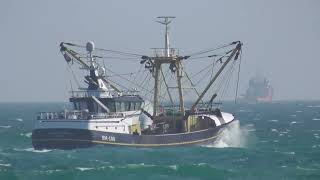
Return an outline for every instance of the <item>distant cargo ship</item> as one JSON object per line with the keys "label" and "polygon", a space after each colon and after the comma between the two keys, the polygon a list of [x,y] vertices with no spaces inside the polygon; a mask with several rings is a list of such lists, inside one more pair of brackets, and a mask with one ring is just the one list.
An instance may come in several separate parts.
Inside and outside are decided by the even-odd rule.
{"label": "distant cargo ship", "polygon": [[272,101],[273,93],[273,89],[268,80],[264,77],[260,76],[256,76],[256,77],[250,79],[249,82],[249,87],[246,92],[244,96],[244,100],[248,102],[270,102]]}

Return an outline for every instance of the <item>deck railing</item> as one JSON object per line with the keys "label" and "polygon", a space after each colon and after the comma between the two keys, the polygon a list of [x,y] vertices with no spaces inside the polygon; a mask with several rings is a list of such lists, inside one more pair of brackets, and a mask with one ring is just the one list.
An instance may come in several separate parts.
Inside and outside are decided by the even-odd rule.
{"label": "deck railing", "polygon": [[37,114],[36,119],[39,120],[59,120],[59,119],[63,120],[67,119],[68,120],[79,120],[100,119],[119,118],[123,118],[125,114],[121,113],[105,113],[93,114],[86,111],[64,111],[62,112],[41,112]]}
{"label": "deck railing", "polygon": [[[154,52],[155,57],[165,57],[167,54],[166,49],[164,48],[152,48]],[[178,49],[172,48],[170,48],[169,51],[169,57],[177,56],[179,53]]]}

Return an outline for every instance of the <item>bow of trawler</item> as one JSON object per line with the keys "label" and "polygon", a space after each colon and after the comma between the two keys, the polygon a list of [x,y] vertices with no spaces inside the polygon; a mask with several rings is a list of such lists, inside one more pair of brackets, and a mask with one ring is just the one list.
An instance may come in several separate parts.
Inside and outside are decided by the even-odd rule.
{"label": "bow of trawler", "polygon": [[[164,21],[158,21],[165,26],[165,49],[154,49],[154,56],[149,56],[98,48],[95,48],[94,42],[88,42],[86,46],[70,43],[60,43],[60,51],[69,66],[76,64],[80,65],[80,69],[87,72],[82,81],[86,84],[85,88],[78,86],[78,90],[72,90],[69,100],[72,107],[58,112],[41,112],[37,114],[32,135],[32,143],[35,149],[50,149],[54,148],[63,149],[68,149],[95,146],[99,144],[117,146],[144,147],[161,147],[190,145],[212,143],[218,138],[223,129],[235,120],[234,115],[226,112],[221,112],[220,108],[213,102],[218,95],[209,91],[227,65],[231,63],[233,67],[240,54],[242,43],[237,41],[212,50],[203,51],[186,56],[180,56],[177,49],[170,48],[168,26],[174,17],[158,17]],[[109,69],[113,74],[122,77],[136,88],[125,88],[126,91],[120,90],[123,85],[116,80],[111,80],[110,76],[106,75],[106,65],[99,63],[96,59],[111,58],[118,58],[113,56],[102,56],[95,53],[96,51],[109,53],[113,55],[139,57],[141,67],[147,74],[141,83],[137,83],[137,76],[131,81]],[[205,75],[209,82],[202,91],[198,90],[193,80],[186,71],[183,62],[198,58],[203,55],[226,47],[230,48],[224,52],[217,55],[207,54],[207,58],[220,57],[212,61],[212,65],[200,70],[195,76],[210,67],[218,68],[215,75],[211,69],[211,76]],[[189,106],[185,105],[185,89],[190,89],[194,91],[196,100]],[[139,90],[144,90],[146,94],[152,95],[151,100],[141,94]],[[84,48],[86,53],[79,53],[72,48]],[[182,86],[185,81],[189,82],[190,87]],[[149,81],[153,82],[150,89]],[[197,84],[205,79],[201,78]],[[226,81],[225,76],[221,82]],[[210,101],[204,101],[207,97]]]}

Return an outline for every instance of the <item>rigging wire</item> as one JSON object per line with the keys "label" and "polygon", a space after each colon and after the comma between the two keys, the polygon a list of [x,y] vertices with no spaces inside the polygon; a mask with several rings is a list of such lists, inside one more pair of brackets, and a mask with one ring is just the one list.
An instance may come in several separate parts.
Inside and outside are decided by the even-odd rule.
{"label": "rigging wire", "polygon": [[[139,86],[141,85],[134,83],[136,82],[133,82],[130,80],[122,76],[107,68],[105,69],[116,75],[118,75],[118,77],[124,80],[125,80],[130,83],[136,86],[136,87],[144,89],[144,90],[150,92],[148,93],[153,94],[152,89],[151,91],[147,89],[142,86]],[[162,98],[164,97],[159,96]]]}
{"label": "rigging wire", "polygon": [[[136,56],[140,57],[144,56],[144,55],[133,53],[119,51],[115,50],[111,50],[102,48],[95,48],[95,50],[109,52],[109,53],[113,53],[126,56]],[[70,46],[72,46],[82,48],[86,48],[86,46],[76,44],[72,43],[63,43]]]}
{"label": "rigging wire", "polygon": [[222,91],[222,96],[221,94],[220,101],[218,102],[222,103],[222,100],[227,91],[228,88],[231,80],[232,78],[233,70],[234,72],[235,60],[232,64],[232,65],[229,70],[227,74],[230,74],[230,76],[227,76],[227,79]]}
{"label": "rigging wire", "polygon": [[72,69],[70,64],[68,62],[67,67],[69,68],[66,68],[70,71],[68,72],[71,72],[72,75],[74,80],[76,83],[78,87],[79,88],[80,88],[80,84],[73,71],[73,69]]}
{"label": "rigging wire", "polygon": [[236,44],[236,42],[232,42],[232,43],[222,45],[216,48],[209,49],[201,51],[187,55],[189,56],[192,57],[190,56],[195,56],[203,54],[217,50],[230,46]]}

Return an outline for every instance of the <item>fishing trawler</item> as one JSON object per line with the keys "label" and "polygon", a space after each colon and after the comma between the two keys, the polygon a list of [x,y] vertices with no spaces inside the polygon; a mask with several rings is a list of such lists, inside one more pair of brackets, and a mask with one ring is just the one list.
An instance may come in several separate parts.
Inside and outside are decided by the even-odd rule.
{"label": "fishing trawler", "polygon": [[[153,56],[96,48],[93,42],[88,42],[85,46],[73,43],[60,43],[60,50],[69,67],[77,66],[88,73],[83,78],[86,88],[79,86],[77,91],[72,88],[70,100],[72,108],[57,112],[41,112],[37,114],[34,129],[32,133],[32,144],[35,149],[70,149],[94,146],[99,144],[117,146],[142,147],[161,147],[204,144],[211,143],[218,139],[223,129],[237,119],[230,113],[222,112],[214,102],[218,94],[210,91],[212,86],[219,78],[229,64],[233,64],[225,74],[229,75],[234,68],[241,51],[242,43],[237,41],[215,48],[183,56],[179,55],[178,50],[170,47],[169,38],[169,25],[174,17],[159,17],[159,22],[165,26],[165,47],[154,49]],[[137,79],[131,80],[118,73],[118,75],[129,82],[134,88],[123,88],[119,81],[113,80],[106,72],[117,74],[108,68],[109,64],[102,64],[99,60],[116,58],[120,56],[128,57],[137,61],[149,78],[141,78],[142,83],[137,83]],[[197,60],[209,58],[210,64],[193,76],[196,76],[209,69],[210,74],[199,78],[199,82],[204,85],[201,92],[186,70],[188,66],[184,66],[184,62]],[[188,107],[185,102],[186,97],[195,99]],[[142,91],[151,94],[152,98],[148,99],[139,92]],[[184,94],[186,90],[191,90],[196,93],[192,95]],[[117,57],[104,56],[98,53],[117,55]],[[218,50],[224,50],[219,54],[211,54]],[[207,76],[208,80],[205,84],[201,81]],[[81,49],[86,53],[80,53],[74,49]],[[187,81],[190,87],[182,86]],[[199,70],[193,66],[191,70]],[[217,68],[215,73],[211,68]],[[225,78],[220,81],[225,82]]]}

